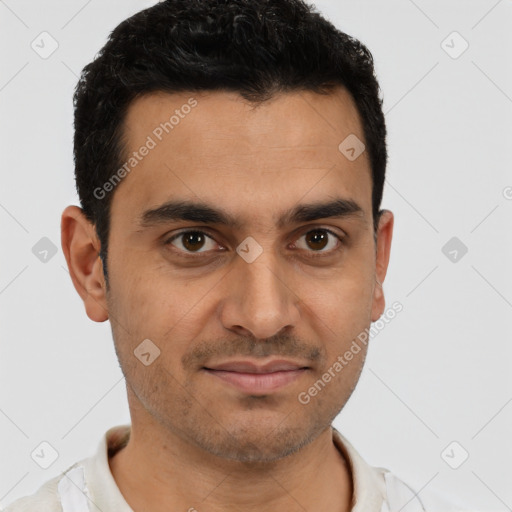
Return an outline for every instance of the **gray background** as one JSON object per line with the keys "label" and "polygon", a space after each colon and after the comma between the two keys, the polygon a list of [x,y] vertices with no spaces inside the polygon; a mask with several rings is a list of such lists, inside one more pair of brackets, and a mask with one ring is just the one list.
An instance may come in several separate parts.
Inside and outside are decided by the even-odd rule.
{"label": "gray background", "polygon": [[[389,468],[418,490],[426,488],[457,497],[468,508],[491,511],[512,510],[512,440],[512,378],[511,374],[512,262],[512,178],[510,156],[512,129],[512,0],[437,1],[317,1],[316,6],[342,30],[362,40],[372,51],[383,93],[388,124],[390,157],[383,206],[396,214],[390,267],[384,286],[388,306],[398,300],[405,309],[372,340],[367,363],[355,393],[334,423],[370,464]],[[72,153],[72,93],[79,73],[104,43],[109,32],[126,17],[153,3],[149,1],[48,1],[0,0],[0,153],[1,159],[0,218],[2,238],[0,253],[0,506],[37,489],[41,484],[80,459],[93,454],[103,433],[112,426],[129,422],[123,378],[115,356],[109,325],[90,322],[71,282],[60,246],[60,214],[67,204],[78,204],[74,188]],[[60,455],[48,469],[42,469],[30,456],[43,440],[51,444]],[[31,46],[32,42],[47,52],[52,44],[45,31],[59,44],[57,50],[45,60]],[[46,236],[58,250],[41,261],[49,241],[39,241]],[[456,469],[449,466],[458,464],[466,451],[470,457]],[[455,246],[441,250],[455,236]],[[466,40],[470,47],[459,56]]]}

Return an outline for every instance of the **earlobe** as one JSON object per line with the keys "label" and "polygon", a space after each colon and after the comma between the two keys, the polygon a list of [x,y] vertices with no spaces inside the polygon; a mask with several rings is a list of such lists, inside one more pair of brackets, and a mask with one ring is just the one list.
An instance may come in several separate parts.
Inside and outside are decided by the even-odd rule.
{"label": "earlobe", "polygon": [[84,303],[87,314],[92,321],[102,322],[108,319],[108,311],[106,297],[106,290],[102,264],[99,254],[100,250],[100,243],[93,225],[85,216],[82,209],[76,206],[68,206],[63,212],[61,220],[61,243],[73,284]]}
{"label": "earlobe", "polygon": [[385,308],[385,299],[382,285],[386,276],[390,257],[390,253],[394,221],[394,217],[392,212],[388,210],[382,210],[379,220],[377,239],[375,278],[376,283],[374,289],[371,322],[377,321],[383,313]]}

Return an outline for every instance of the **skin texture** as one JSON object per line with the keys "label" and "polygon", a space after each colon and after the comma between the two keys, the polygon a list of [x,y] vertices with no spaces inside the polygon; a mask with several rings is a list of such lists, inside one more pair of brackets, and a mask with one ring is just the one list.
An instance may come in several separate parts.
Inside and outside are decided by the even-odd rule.
{"label": "skin texture", "polygon": [[[77,206],[67,206],[62,216],[62,245],[74,284],[92,321],[110,320],[117,354],[126,380],[133,429],[127,446],[110,459],[111,471],[123,495],[135,512],[196,509],[200,511],[350,510],[353,489],[349,466],[332,441],[331,423],[348,400],[360,376],[367,350],[366,346],[306,405],[296,398],[314,384],[352,344],[353,340],[383,314],[385,307],[382,285],[388,268],[394,215],[384,209],[375,244],[371,203],[371,173],[367,152],[351,162],[337,148],[350,133],[364,141],[362,126],[351,96],[341,87],[328,96],[307,92],[282,93],[256,108],[232,92],[153,94],[137,99],[129,108],[124,132],[128,154],[138,149],[159,124],[193,97],[198,103],[137,165],[114,190],[108,258],[109,288],[105,285],[96,232]],[[270,393],[248,393],[205,371],[203,367],[235,359],[265,362],[277,358],[291,360],[308,368],[295,380]],[[207,225],[193,221],[165,221],[146,228],[141,225],[141,213],[175,199],[205,202],[236,217],[240,226]],[[281,213],[300,204],[337,199],[350,199],[360,206],[363,214],[280,225],[275,222]],[[160,349],[160,356],[146,367],[133,353],[144,339],[149,339]],[[262,248],[262,253],[249,264],[235,250],[249,236]],[[199,229],[207,235],[201,243],[183,237],[164,243],[185,228]],[[315,229],[330,229],[342,238],[342,243],[333,234],[324,242],[314,241],[308,233]]]}

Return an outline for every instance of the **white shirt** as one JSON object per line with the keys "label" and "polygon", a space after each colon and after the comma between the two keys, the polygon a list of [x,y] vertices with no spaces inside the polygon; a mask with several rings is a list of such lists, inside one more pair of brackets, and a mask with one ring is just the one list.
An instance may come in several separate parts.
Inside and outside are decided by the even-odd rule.
{"label": "white shirt", "polygon": [[[105,512],[133,512],[121,493],[111,473],[107,457],[112,455],[127,443],[130,433],[130,425],[121,425],[109,429],[102,438],[95,455],[77,462],[61,474],[42,485],[33,495],[21,498],[8,506],[5,512],[94,512],[98,510]],[[343,435],[333,428],[333,440],[338,449],[342,452],[349,464],[352,473],[354,494],[351,512],[460,512],[461,508],[455,508],[436,497],[423,492],[416,494],[411,488],[385,468],[378,468],[368,465]]]}

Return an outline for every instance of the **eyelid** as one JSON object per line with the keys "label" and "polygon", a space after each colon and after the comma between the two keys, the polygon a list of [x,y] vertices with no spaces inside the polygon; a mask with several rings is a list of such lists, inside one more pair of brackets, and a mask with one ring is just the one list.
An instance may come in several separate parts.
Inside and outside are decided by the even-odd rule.
{"label": "eyelid", "polygon": [[304,230],[299,230],[301,234],[300,236],[302,236],[310,232],[318,230],[319,231],[324,231],[329,233],[341,240],[347,236],[340,228],[341,233],[335,232],[331,227],[327,227],[319,225],[314,225],[316,226],[306,226]]}
{"label": "eyelid", "polygon": [[[340,245],[336,248],[326,252],[320,251],[315,253],[315,251],[309,251],[312,257],[319,257],[323,255],[327,256],[338,252],[341,248],[340,246],[344,244],[344,239],[348,236],[346,233],[338,234],[337,232],[330,228],[319,225],[310,225],[302,228],[299,235],[293,239],[296,241],[305,235],[315,230],[324,231],[334,236],[339,241]],[[170,237],[165,239],[164,245],[172,245],[171,242],[183,235],[189,233],[199,233],[206,236],[223,248],[222,251],[226,250],[222,245],[218,243],[214,236],[209,233],[208,228],[203,227],[197,228],[192,227],[190,228],[184,228]],[[172,250],[184,257],[188,257],[195,258],[202,254],[207,254],[212,251],[206,251],[194,253],[192,252],[186,252],[176,248]]]}
{"label": "eyelid", "polygon": [[308,229],[301,231],[301,233],[296,240],[300,239],[302,236],[306,235],[311,232],[317,231],[324,231],[332,235],[337,239],[339,243],[338,247],[335,248],[328,251],[309,251],[309,257],[320,257],[324,256],[326,257],[334,254],[340,251],[345,242],[344,243],[344,239],[348,236],[344,233],[341,235],[336,232],[330,228],[326,227],[318,226],[307,226]]}
{"label": "eyelid", "polygon": [[[206,228],[184,228],[184,229],[174,234],[168,238],[165,238],[164,245],[171,245],[171,241],[172,242],[181,236],[188,233],[198,233],[204,235],[214,241],[218,245],[222,247],[217,241],[214,236],[210,234]],[[193,252],[186,252],[178,249],[174,249],[179,253],[183,255],[184,254],[188,256],[193,256],[194,254]],[[204,254],[211,251],[204,251],[196,253],[197,254]]]}

